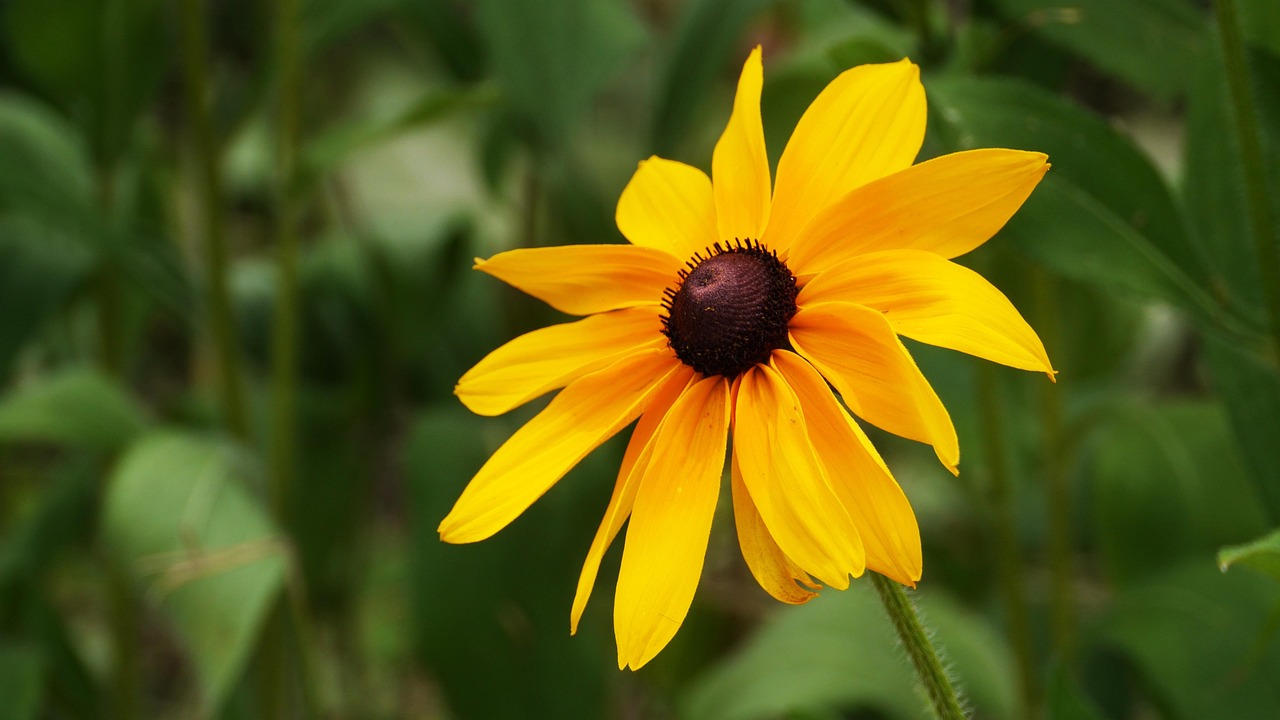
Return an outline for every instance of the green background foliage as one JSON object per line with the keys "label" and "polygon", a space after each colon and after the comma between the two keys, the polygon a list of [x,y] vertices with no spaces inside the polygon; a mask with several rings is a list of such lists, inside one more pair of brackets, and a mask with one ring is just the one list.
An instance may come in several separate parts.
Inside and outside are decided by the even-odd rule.
{"label": "green background foliage", "polygon": [[[639,673],[617,672],[610,614],[619,550],[609,552],[578,635],[567,633],[575,582],[623,452],[620,439],[604,445],[501,534],[475,546],[442,545],[434,529],[483,460],[546,400],[497,419],[472,417],[451,394],[457,377],[502,341],[564,317],[474,271],[471,259],[514,247],[620,242],[612,207],[639,160],[657,153],[708,169],[742,60],[756,43],[765,49],[763,116],[773,162],[810,99],[844,68],[908,56],[921,65],[931,113],[923,158],[980,146],[1047,151],[1054,168],[1015,218],[992,242],[962,259],[1003,289],[1040,333],[1059,372],[1058,382],[912,344],[956,422],[965,458],[958,480],[938,468],[927,447],[874,434],[921,520],[926,571],[915,598],[978,718],[1280,718],[1280,344],[1266,301],[1280,279],[1258,248],[1280,250],[1280,2],[1174,0],[319,0],[285,1],[15,0],[0,3],[0,718],[883,718],[927,718],[928,708],[868,582],[794,608],[772,603],[745,570],[722,502],[698,596],[680,634]],[[1219,31],[1224,6],[1237,6],[1242,44]]]}

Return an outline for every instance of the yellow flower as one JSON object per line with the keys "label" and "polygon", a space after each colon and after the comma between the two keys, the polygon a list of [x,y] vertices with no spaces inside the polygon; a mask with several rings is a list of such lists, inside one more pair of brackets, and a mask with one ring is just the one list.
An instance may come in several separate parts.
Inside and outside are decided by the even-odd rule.
{"label": "yellow flower", "polygon": [[619,199],[616,220],[630,244],[515,249],[478,262],[476,267],[581,320],[529,332],[494,351],[461,378],[455,392],[474,413],[497,416],[559,387],[565,389],[505,443],[477,473],[439,528],[443,540],[459,544],[483,540],[503,528],[600,444],[637,419],[604,519],[587,555],[570,618],[575,632],[606,549],[629,518],[615,601],[614,621],[621,667],[640,668],[669,643],[688,612],[701,572],[731,434],[731,495],[740,548],[759,585],[782,602],[805,603],[822,584],[842,589],[868,568],[912,587],[922,574],[917,522],[906,497],[851,414],[893,433],[932,445],[941,462],[955,473],[960,451],[949,415],[897,336],[953,349],[1017,368],[1054,373],[1039,338],[1002,293],[974,272],[950,261],[989,240],[1022,204],[1049,167],[1041,153],[993,149],[958,152],[912,166],[924,136],[927,109],[917,67],[909,61],[856,67],[835,78],[807,109],[781,157],[772,187],[759,108],[763,72],[759,47],[742,70],[730,120],[713,153],[711,179],[695,167],[656,157],[643,161]]}

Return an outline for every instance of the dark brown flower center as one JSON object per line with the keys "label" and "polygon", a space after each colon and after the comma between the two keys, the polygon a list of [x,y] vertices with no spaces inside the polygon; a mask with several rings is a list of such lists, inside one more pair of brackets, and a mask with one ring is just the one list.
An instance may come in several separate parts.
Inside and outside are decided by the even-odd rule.
{"label": "dark brown flower center", "polygon": [[723,246],[719,243],[708,249],[708,257],[697,254],[688,262],[689,270],[682,271],[678,288],[666,290],[664,332],[679,360],[705,375],[721,375],[733,378],[759,363],[766,363],[772,350],[788,347],[788,323],[796,311],[797,282],[785,264],[756,241],[734,241],[733,246]]}

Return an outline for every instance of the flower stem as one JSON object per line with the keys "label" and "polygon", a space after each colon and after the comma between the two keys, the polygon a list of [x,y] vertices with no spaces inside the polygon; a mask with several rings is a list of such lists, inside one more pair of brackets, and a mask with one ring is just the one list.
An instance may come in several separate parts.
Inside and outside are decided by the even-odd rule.
{"label": "flower stem", "polygon": [[1280,239],[1270,203],[1260,134],[1236,0],[1214,0],[1229,96],[1244,176],[1246,207],[1270,325],[1273,359],[1280,357]]}
{"label": "flower stem", "polygon": [[989,500],[991,505],[1000,594],[1005,608],[1009,636],[1018,666],[1021,709],[1021,717],[1034,717],[1039,702],[1036,672],[1025,591],[1023,568],[1012,507],[1010,481],[1005,454],[1004,429],[996,371],[992,365],[983,362],[979,371],[979,401],[989,480]]}
{"label": "flower stem", "polygon": [[885,609],[927,692],[936,714],[940,720],[964,720],[966,716],[952,683],[937,653],[920,621],[912,602],[898,583],[872,571],[870,576]]}
{"label": "flower stem", "polygon": [[227,278],[229,260],[221,209],[222,187],[218,147],[208,106],[210,89],[208,36],[204,4],[199,0],[184,0],[182,7],[186,119],[194,137],[202,219],[204,224],[205,269],[209,311],[208,321],[218,362],[220,404],[227,428],[232,435],[243,440],[248,435],[248,423]]}

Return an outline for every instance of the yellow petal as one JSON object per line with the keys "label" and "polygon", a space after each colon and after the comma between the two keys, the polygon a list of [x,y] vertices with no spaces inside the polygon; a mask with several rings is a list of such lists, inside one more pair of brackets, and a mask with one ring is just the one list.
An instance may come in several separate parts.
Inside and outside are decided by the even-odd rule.
{"label": "yellow petal", "polygon": [[465,374],[455,388],[455,393],[472,412],[483,415],[499,415],[587,374],[603,368],[624,357],[646,348],[657,349],[666,345],[657,307],[642,307],[597,314],[575,322],[550,326],[522,335],[493,351]]}
{"label": "yellow petal", "polygon": [[808,277],[850,258],[870,252],[891,249],[922,249],[950,258],[969,252],[993,236],[1022,204],[1049,168],[1045,154],[1005,149],[981,149],[945,155],[914,166],[851,191],[814,216],[794,242],[788,262],[797,276]]}
{"label": "yellow petal", "polygon": [[654,156],[642,162],[621,195],[617,206],[616,221],[621,232],[632,244],[663,250],[680,259],[687,259],[710,246],[717,240],[716,213],[711,181],[700,169],[682,163]]}
{"label": "yellow petal", "polygon": [[700,578],[723,469],[730,412],[728,382],[721,376],[702,378],[680,396],[660,424],[638,486],[626,538],[616,594],[614,617],[620,668],[640,669],[672,639],[687,613]]}
{"label": "yellow petal", "polygon": [[777,600],[790,604],[802,604],[818,595],[811,590],[797,585],[798,580],[812,587],[813,582],[805,572],[782,552],[765,525],[742,479],[738,461],[735,453],[731,462],[731,483],[735,523],[741,551],[749,569],[761,587]]}
{"label": "yellow petal", "polygon": [[911,587],[920,579],[922,567],[922,550],[917,522],[908,500],[865,434],[834,397],[827,383],[811,365],[794,353],[779,351],[772,356],[775,366],[799,398],[811,442],[837,497],[857,527],[865,549],[867,568]]}
{"label": "yellow petal", "polygon": [[955,431],[947,411],[883,315],[874,310],[850,303],[828,302],[802,306],[790,323],[790,340],[797,352],[814,365],[839,392],[854,413],[877,426],[901,436],[930,444],[944,465],[954,473],[958,472],[959,449]]}
{"label": "yellow petal", "polygon": [[745,486],[753,499],[765,525],[783,553],[805,571],[831,587],[842,589],[848,588],[850,575],[861,575],[865,566],[864,550],[856,528],[829,486],[813,450],[796,396],[777,372],[766,365],[757,365],[740,377],[734,415],[734,450]]}
{"label": "yellow petal", "polygon": [[977,273],[930,252],[917,250],[893,250],[865,255],[822,272],[804,287],[797,300],[804,305],[833,301],[853,302],[882,312],[896,333],[925,343],[957,350],[1016,368],[1047,372],[1052,379],[1054,372],[1040,339],[1005,296]]}
{"label": "yellow petal", "polygon": [[575,381],[559,393],[543,411],[522,427],[496,451],[473,478],[439,528],[442,540],[455,544],[482,541],[510,523],[586,455],[639,416],[652,400],[657,389],[682,366],[667,349],[638,353]]}
{"label": "yellow petal", "polygon": [[742,70],[730,119],[713,152],[712,170],[719,240],[748,239],[759,240],[769,218],[771,182],[760,111],[760,98],[763,80],[761,49],[757,46],[751,53]]}
{"label": "yellow petal", "polygon": [[487,260],[477,259],[475,267],[568,314],[586,315],[628,307],[661,305],[665,288],[675,283],[685,261],[658,249],[620,244],[616,245],[576,245],[512,250],[500,253]]}
{"label": "yellow petal", "polygon": [[867,183],[910,167],[923,143],[926,121],[926,101],[917,66],[905,59],[896,63],[860,65],[841,74],[820,93],[800,119],[779,161],[775,193],[765,243],[773,249],[784,251],[813,216],[844,194]]}
{"label": "yellow petal", "polygon": [[631,513],[634,502],[636,488],[652,453],[651,440],[659,424],[670,408],[690,384],[694,376],[692,369],[682,365],[668,379],[640,419],[629,441],[605,515],[591,545],[579,579],[571,613],[571,634],[575,634],[581,617],[591,594],[601,561],[623,523]]}

